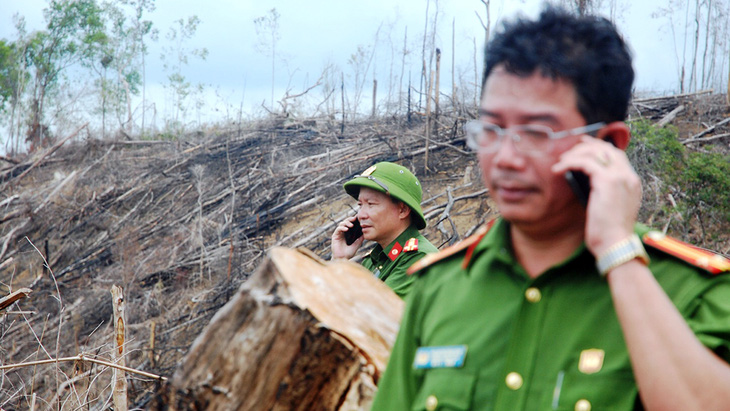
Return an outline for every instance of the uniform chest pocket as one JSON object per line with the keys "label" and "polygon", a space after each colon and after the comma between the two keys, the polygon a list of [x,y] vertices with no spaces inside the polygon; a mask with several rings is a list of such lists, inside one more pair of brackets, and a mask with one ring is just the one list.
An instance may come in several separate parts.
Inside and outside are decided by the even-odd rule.
{"label": "uniform chest pocket", "polygon": [[476,376],[457,368],[441,368],[426,370],[423,383],[413,403],[412,410],[467,410],[471,408],[476,380]]}
{"label": "uniform chest pocket", "polygon": [[635,405],[639,403],[638,392],[632,372],[616,372],[604,374],[600,373],[587,375],[579,372],[566,373],[558,398],[553,398],[553,402],[557,402],[558,406],[552,409],[563,410],[588,410],[595,411],[606,410],[635,409]]}

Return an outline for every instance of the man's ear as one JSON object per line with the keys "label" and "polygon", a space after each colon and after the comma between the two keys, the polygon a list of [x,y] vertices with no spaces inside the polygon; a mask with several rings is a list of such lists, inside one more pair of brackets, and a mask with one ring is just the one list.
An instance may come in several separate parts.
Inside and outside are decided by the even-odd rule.
{"label": "man's ear", "polygon": [[608,124],[598,131],[596,138],[611,142],[618,148],[625,151],[629,144],[631,136],[629,127],[624,121],[616,121]]}
{"label": "man's ear", "polygon": [[409,217],[411,212],[411,208],[404,202],[399,200],[398,204],[399,218],[404,219]]}

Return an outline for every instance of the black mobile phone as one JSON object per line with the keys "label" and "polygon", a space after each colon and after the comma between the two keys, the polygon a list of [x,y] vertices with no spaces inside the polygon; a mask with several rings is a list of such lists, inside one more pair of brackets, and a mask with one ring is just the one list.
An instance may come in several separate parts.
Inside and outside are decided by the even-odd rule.
{"label": "black mobile phone", "polygon": [[344,233],[346,244],[349,245],[353,244],[357,239],[363,235],[362,229],[359,220],[355,219],[353,227],[350,228]]}
{"label": "black mobile phone", "polygon": [[577,198],[584,207],[588,206],[587,205],[588,199],[590,192],[590,181],[588,176],[584,173],[580,171],[573,170],[569,170],[565,173],[565,177]]}
{"label": "black mobile phone", "polygon": [[[564,175],[576,196],[580,202],[584,207],[587,207],[588,200],[590,192],[590,178],[583,172],[575,170],[568,170]],[[616,145],[613,139],[609,137],[605,140],[615,146]]]}

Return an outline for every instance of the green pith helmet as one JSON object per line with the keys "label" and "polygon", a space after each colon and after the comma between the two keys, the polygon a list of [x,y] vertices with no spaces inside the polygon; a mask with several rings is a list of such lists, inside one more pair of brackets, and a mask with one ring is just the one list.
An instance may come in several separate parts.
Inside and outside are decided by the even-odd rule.
{"label": "green pith helmet", "polygon": [[359,191],[360,187],[366,187],[389,195],[393,198],[402,201],[409,206],[412,211],[411,216],[416,228],[420,230],[427,226],[420,204],[422,200],[422,188],[417,178],[406,168],[397,164],[389,162],[380,162],[370,167],[363,172],[344,184],[345,191],[351,196],[357,200],[359,195]]}

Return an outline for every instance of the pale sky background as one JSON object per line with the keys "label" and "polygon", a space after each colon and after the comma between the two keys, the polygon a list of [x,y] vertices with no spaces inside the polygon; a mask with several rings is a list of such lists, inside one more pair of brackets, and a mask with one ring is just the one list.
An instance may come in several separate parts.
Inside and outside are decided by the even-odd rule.
{"label": "pale sky background", "polygon": [[[197,14],[201,21],[194,39],[186,46],[190,49],[204,47],[210,52],[206,61],[193,60],[183,71],[187,80],[207,86],[205,102],[211,112],[232,116],[231,110],[242,104],[244,111],[249,113],[260,112],[261,101],[269,102],[271,91],[271,59],[254,50],[257,38],[253,20],[276,8],[280,15],[275,100],[283,96],[287,86],[296,94],[315,82],[326,65],[330,62],[346,73],[350,70],[346,60],[357,51],[358,45],[373,46],[377,29],[382,24],[374,66],[376,76],[388,76],[393,41],[397,50],[403,47],[404,29],[408,29],[408,46],[414,54],[414,61],[420,60],[422,35],[424,27],[427,0],[156,0],[156,11],[146,16],[160,32],[160,40],[152,45],[147,60],[148,97],[158,99],[157,108],[162,111],[165,104],[161,85],[166,81],[159,56],[161,48],[166,42],[164,36],[175,20]],[[677,91],[676,56],[671,35],[666,29],[667,20],[652,18],[652,14],[666,0],[619,1],[623,5],[616,19],[617,25],[633,49],[637,92],[663,94]],[[479,71],[481,67],[484,32],[475,11],[484,18],[484,5],[478,0],[439,0],[439,32],[436,42],[442,51],[442,90],[450,86],[452,21],[455,25],[456,61],[457,71],[473,70],[474,38],[478,48]],[[0,38],[13,40],[16,36],[12,15],[18,13],[26,18],[28,31],[45,28],[41,10],[47,6],[46,0],[0,0]],[[491,14],[493,27],[504,17],[512,16],[519,11],[531,16],[536,15],[544,2],[535,0],[492,0]],[[373,74],[370,70],[365,93],[370,98]],[[411,80],[417,85],[419,67],[411,67]],[[387,85],[382,78],[379,82],[379,97]],[[363,112],[371,104],[365,101]],[[430,16],[435,9],[431,1]]]}

